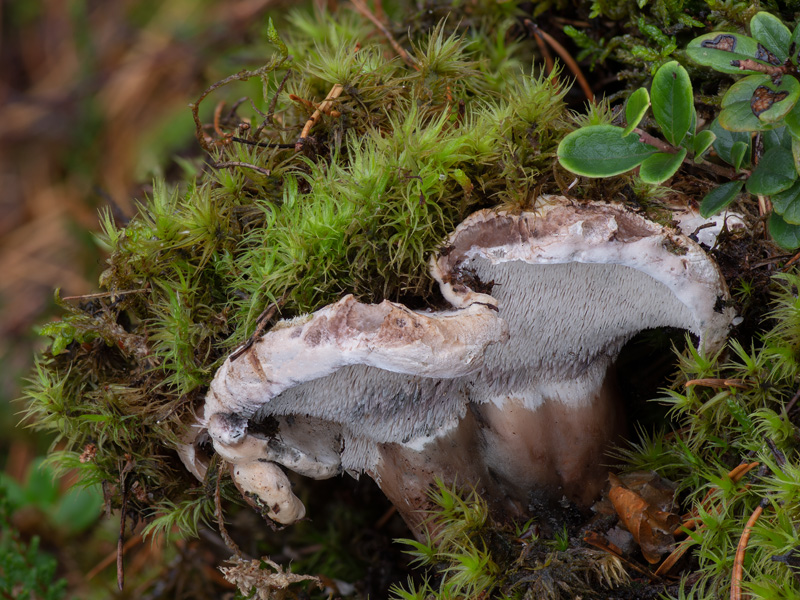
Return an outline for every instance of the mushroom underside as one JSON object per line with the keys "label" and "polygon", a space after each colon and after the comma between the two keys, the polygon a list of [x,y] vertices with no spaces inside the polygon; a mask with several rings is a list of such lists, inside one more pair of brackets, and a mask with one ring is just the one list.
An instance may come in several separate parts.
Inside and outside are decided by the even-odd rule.
{"label": "mushroom underside", "polygon": [[[643,329],[674,327],[693,332],[703,346],[719,346],[732,316],[722,305],[727,291],[715,265],[695,243],[621,209],[598,204],[587,209],[559,206],[543,213],[515,215],[484,210],[460,226],[433,265],[445,296],[458,309],[442,313],[410,311],[398,304],[363,305],[349,296],[303,320],[287,323],[261,338],[248,353],[220,369],[205,403],[205,422],[217,453],[248,474],[239,484],[247,495],[259,497],[269,516],[285,524],[300,514],[275,463],[308,477],[325,478],[344,472],[371,475],[418,535],[422,527],[419,509],[429,506],[427,493],[435,478],[477,487],[498,515],[527,516],[544,503],[566,499],[581,506],[589,505],[605,482],[604,456],[626,427],[612,364],[624,344]],[[266,484],[258,485],[258,464],[263,464]]]}

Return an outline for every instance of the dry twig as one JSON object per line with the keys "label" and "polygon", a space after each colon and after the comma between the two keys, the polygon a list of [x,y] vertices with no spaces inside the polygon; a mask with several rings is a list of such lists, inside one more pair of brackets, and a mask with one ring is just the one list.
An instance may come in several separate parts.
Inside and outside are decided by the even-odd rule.
{"label": "dry twig", "polygon": [[300,151],[313,126],[320,120],[322,114],[330,111],[334,100],[339,97],[344,89],[342,85],[337,83],[332,88],[326,99],[321,103],[318,106],[306,123],[295,146],[295,151]]}
{"label": "dry twig", "polygon": [[372,12],[363,0],[350,0],[354,9],[373,23],[387,39],[397,53],[406,64],[418,71],[419,67],[411,56],[395,39],[391,33],[381,20]]}
{"label": "dry twig", "polygon": [[594,102],[594,95],[590,87],[579,66],[570,54],[560,43],[530,20],[526,19],[524,23],[535,36],[540,37],[555,50],[573,74],[589,102]]}

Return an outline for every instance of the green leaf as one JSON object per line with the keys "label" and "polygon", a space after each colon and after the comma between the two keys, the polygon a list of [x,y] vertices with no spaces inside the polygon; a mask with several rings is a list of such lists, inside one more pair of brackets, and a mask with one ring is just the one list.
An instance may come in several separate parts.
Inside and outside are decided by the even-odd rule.
{"label": "green leaf", "polygon": [[789,57],[792,63],[796,65],[798,64],[798,60],[800,60],[800,21],[793,31],[792,36],[790,42],[790,49],[793,43],[794,45],[794,53]]}
{"label": "green leaf", "polygon": [[592,177],[607,177],[623,173],[634,168],[647,158],[657,152],[655,147],[640,142],[636,136],[623,137],[623,128],[610,125],[595,125],[582,128],[570,133],[560,142],[557,152],[559,160],[566,169],[576,174]]}
{"label": "green leaf", "polygon": [[784,118],[784,123],[794,136],[800,138],[800,101],[788,112]]}
{"label": "green leaf", "polygon": [[702,199],[699,209],[702,217],[707,218],[720,212],[732,203],[741,191],[744,184],[744,181],[732,181],[721,185],[713,189]]}
{"label": "green leaf", "polygon": [[[773,123],[781,119],[792,110],[800,97],[800,84],[795,77],[785,75],[778,86],[774,85],[769,76],[762,74],[748,76],[740,80],[730,87],[723,98],[721,105],[723,110],[747,102],[751,112],[760,122]],[[748,116],[747,122],[753,122]]]}
{"label": "green leaf", "polygon": [[758,165],[753,171],[745,186],[750,193],[769,196],[788,189],[798,177],[794,164],[792,153],[787,151],[783,148],[777,147],[766,151],[760,160]]}
{"label": "green leaf", "polygon": [[762,131],[774,128],[776,124],[769,123],[761,121],[753,113],[749,100],[732,104],[722,109],[718,117],[719,122],[722,127],[730,131],[739,132],[745,132]]}
{"label": "green leaf", "polygon": [[762,133],[762,138],[764,151],[770,150],[772,148],[782,148],[786,150],[791,150],[791,135],[786,127],[780,127],[775,129],[769,130]]}
{"label": "green leaf", "polygon": [[774,55],[779,64],[783,64],[788,57],[788,50],[791,42],[792,34],[780,19],[767,12],[762,11],[753,16],[750,22],[750,29],[752,37],[766,49]]}
{"label": "green leaf", "polygon": [[774,211],[782,216],[783,220],[790,224],[800,225],[800,181],[797,181],[788,189],[772,196],[771,199]]}
{"label": "green leaf", "polygon": [[49,509],[54,505],[58,498],[59,492],[59,486],[53,470],[44,463],[44,459],[38,459],[31,464],[28,479],[25,486],[25,493],[28,502],[44,509]]}
{"label": "green leaf", "polygon": [[768,229],[774,241],[783,248],[789,250],[793,250],[800,247],[800,226],[788,223],[773,210],[768,221]]}
{"label": "green leaf", "polygon": [[775,86],[770,82],[755,89],[751,102],[751,109],[762,122],[774,123],[783,119],[797,104],[800,97],[800,83],[796,78],[787,75],[782,78],[780,85]]}
{"label": "green leaf", "polygon": [[756,88],[761,85],[765,85],[771,83],[770,76],[763,74],[749,75],[735,82],[726,92],[721,101],[721,107],[724,108],[730,105],[741,102],[750,102]]}
{"label": "green leaf", "polygon": [[749,163],[750,144],[739,141],[735,142],[731,150],[731,164],[737,172],[740,168],[746,155]]}
{"label": "green leaf", "polygon": [[702,162],[702,155],[709,149],[716,138],[716,136],[713,131],[707,129],[698,133],[693,140],[693,151],[695,155],[694,159],[697,163]]}
{"label": "green leaf", "polygon": [[796,171],[800,174],[800,140],[792,135],[791,145],[791,149],[795,167]]}
{"label": "green leaf", "polygon": [[625,128],[622,135],[627,136],[640,122],[650,105],[650,97],[646,88],[639,88],[631,94],[626,104],[625,113],[627,126]]}
{"label": "green leaf", "polygon": [[[733,154],[734,144],[740,144],[737,146],[737,157],[742,145],[746,153],[750,147],[750,134],[743,132],[734,132],[724,128],[720,125],[718,119],[715,119],[708,128],[715,134],[716,138],[712,144],[715,151],[722,160],[732,165],[737,169],[740,167],[735,164],[735,158]],[[739,157],[739,164],[742,164],[742,157]],[[749,156],[745,157],[749,162]]]}
{"label": "green leaf", "polygon": [[649,157],[642,162],[640,167],[639,176],[645,183],[654,184],[658,184],[670,178],[679,168],[687,154],[687,148],[682,148],[676,153],[657,153]]}
{"label": "green leaf", "polygon": [[102,513],[103,503],[103,496],[98,486],[86,487],[79,487],[75,486],[70,489],[61,499],[56,509],[51,515],[55,523],[72,533],[77,533],[85,529],[98,520]]}
{"label": "green leaf", "polygon": [[675,146],[679,145],[688,131],[692,122],[693,96],[691,82],[687,72],[677,61],[671,61],[661,66],[654,76],[651,88],[652,107],[655,118],[662,130],[668,142]]}
{"label": "green leaf", "polygon": [[[732,74],[741,74],[752,73],[755,71],[738,69],[738,61],[750,59],[756,60],[759,55],[758,42],[752,38],[743,35],[725,32],[714,32],[694,38],[687,46],[686,53],[690,59],[699,64],[711,67],[720,72]],[[764,64],[768,64],[766,61],[758,60]]]}

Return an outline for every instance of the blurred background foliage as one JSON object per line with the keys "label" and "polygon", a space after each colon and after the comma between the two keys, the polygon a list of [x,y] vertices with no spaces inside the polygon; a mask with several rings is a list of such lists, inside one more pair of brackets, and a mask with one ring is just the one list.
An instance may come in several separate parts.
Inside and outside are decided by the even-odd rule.
{"label": "blurred background foliage", "polygon": [[[105,260],[92,234],[99,229],[98,209],[108,205],[121,223],[135,212],[135,201],[150,189],[153,176],[173,177],[181,171],[175,158],[199,153],[187,104],[211,82],[265,59],[253,50],[253,41],[262,39],[266,13],[296,3],[271,0],[116,0],[112,2],[77,0],[4,0],[0,6],[0,333],[0,504],[0,597],[24,597],[25,588],[8,580],[17,572],[28,572],[31,597],[107,598],[114,594],[118,519],[99,520],[103,502],[99,488],[71,489],[74,477],[57,478],[40,462],[51,441],[18,426],[20,406],[13,404],[40,344],[32,327],[54,312],[53,290],[59,286],[67,296],[93,291]],[[206,584],[208,577],[221,581],[221,576],[211,567],[220,557],[193,553],[199,542],[173,544],[166,554],[161,543],[145,544],[136,536],[129,544],[128,575],[134,578],[119,597],[218,597]],[[196,558],[182,560],[178,571],[168,561],[189,554]],[[209,571],[193,581],[189,575],[196,569]],[[51,583],[65,577],[66,588]]]}

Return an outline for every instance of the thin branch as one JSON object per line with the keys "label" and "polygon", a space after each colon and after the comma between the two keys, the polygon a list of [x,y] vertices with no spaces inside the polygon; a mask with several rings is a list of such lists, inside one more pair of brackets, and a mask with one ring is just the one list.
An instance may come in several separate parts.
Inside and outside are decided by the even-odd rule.
{"label": "thin branch", "polygon": [[260,133],[260,131],[265,124],[267,120],[274,125],[274,114],[280,92],[282,92],[289,77],[292,73],[292,69],[288,69],[281,81],[269,105],[265,121],[258,129],[256,133]]}
{"label": "thin branch", "polygon": [[350,0],[354,9],[373,23],[387,39],[396,52],[409,67],[419,70],[419,67],[414,59],[395,39],[389,30],[383,23],[369,8],[363,0]]}
{"label": "thin branch", "polygon": [[124,540],[128,503],[130,492],[129,486],[126,483],[127,474],[134,468],[134,461],[129,457],[124,467],[120,471],[120,479],[119,483],[121,495],[121,503],[120,526],[117,548],[117,579],[118,589],[122,592],[124,585],[124,565],[123,561],[124,553]]}
{"label": "thin branch", "polygon": [[[790,401],[785,407],[785,411],[788,416],[788,412],[789,413],[800,398],[800,387],[794,395]],[[796,254],[795,257],[800,256],[800,252],[797,256]]]}
{"label": "thin branch", "polygon": [[204,127],[199,116],[199,108],[202,101],[211,93],[217,89],[235,81],[245,81],[253,77],[261,76],[272,71],[292,57],[287,57],[270,63],[258,69],[252,70],[248,70],[244,69],[211,85],[204,90],[195,102],[189,105],[192,111],[193,119],[195,123],[195,134],[198,141],[202,148],[207,152],[211,152],[211,147],[208,139],[203,131]]}
{"label": "thin branch", "polygon": [[275,315],[285,303],[288,298],[288,291],[275,302],[269,304],[256,320],[257,325],[255,331],[245,343],[231,354],[230,361],[234,361],[253,345],[256,340],[262,334],[268,323]]}
{"label": "thin branch", "polygon": [[751,59],[747,59],[743,60],[731,60],[731,66],[737,67],[741,70],[747,70],[754,71],[766,74],[772,77],[781,76],[787,72],[787,68],[782,65],[778,66],[765,64]]}
{"label": "thin branch", "polygon": [[567,50],[556,40],[546,32],[542,30],[534,23],[530,19],[525,19],[524,23],[534,35],[542,37],[558,54],[573,74],[584,93],[588,101],[594,103],[594,95],[578,64]]}
{"label": "thin branch", "polygon": [[555,66],[552,56],[547,45],[542,37],[538,35],[535,35],[534,38],[545,61],[548,76],[552,72]]}
{"label": "thin branch", "polygon": [[639,136],[639,141],[655,147],[661,152],[673,154],[677,153],[677,148],[637,127],[632,131]]}
{"label": "thin branch", "polygon": [[223,162],[213,163],[212,166],[216,168],[228,168],[239,167],[248,168],[256,171],[266,176],[271,176],[271,171],[262,167],[248,163],[239,161],[227,161]]}
{"label": "thin branch", "polygon": [[226,545],[235,555],[241,557],[242,553],[238,546],[230,536],[225,526],[224,521],[221,501],[220,484],[223,471],[227,464],[222,458],[217,470],[217,476],[214,495],[215,507],[215,514],[220,534]]}
{"label": "thin branch", "polygon": [[99,298],[121,296],[130,294],[141,293],[149,291],[149,287],[130,290],[115,291],[95,293],[82,295],[68,296],[62,297],[61,300],[86,300]]}
{"label": "thin branch", "polygon": [[234,136],[230,139],[232,141],[249,145],[254,146],[266,148],[294,148],[296,144],[292,143],[276,143],[258,142],[244,138]]}

